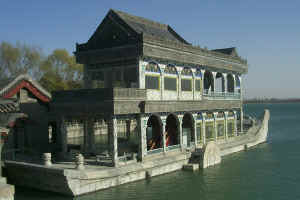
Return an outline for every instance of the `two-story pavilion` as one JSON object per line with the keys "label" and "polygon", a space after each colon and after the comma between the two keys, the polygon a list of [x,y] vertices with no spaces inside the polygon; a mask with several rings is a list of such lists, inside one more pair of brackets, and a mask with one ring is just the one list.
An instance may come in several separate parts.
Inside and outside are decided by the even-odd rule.
{"label": "two-story pavilion", "polygon": [[[87,153],[98,153],[107,149],[112,157],[113,162],[116,166],[122,163],[124,153],[138,153],[138,161],[143,161],[155,155],[167,156],[169,152],[183,152],[187,149],[199,147],[211,140],[223,143],[243,132],[242,123],[243,116],[242,103],[242,75],[248,72],[247,61],[239,57],[235,48],[209,50],[194,46],[189,43],[168,25],[163,24],[115,10],[110,10],[95,32],[86,43],[76,45],[75,55],[78,63],[84,64],[84,89],[80,90],[54,92],[50,108],[53,118],[53,137],[57,139],[52,141],[56,149],[64,154],[68,152],[68,138],[71,128],[81,127],[84,138],[82,150]],[[95,133],[102,135],[100,140],[95,139]]]}

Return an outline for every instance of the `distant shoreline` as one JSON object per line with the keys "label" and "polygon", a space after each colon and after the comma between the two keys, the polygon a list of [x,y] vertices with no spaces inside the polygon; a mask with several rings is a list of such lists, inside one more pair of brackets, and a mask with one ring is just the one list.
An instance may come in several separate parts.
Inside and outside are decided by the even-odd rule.
{"label": "distant shoreline", "polygon": [[257,103],[262,103],[260,104],[267,103],[300,103],[300,99],[260,99],[262,100],[255,99],[251,99],[249,100],[245,100],[242,102],[246,104]]}

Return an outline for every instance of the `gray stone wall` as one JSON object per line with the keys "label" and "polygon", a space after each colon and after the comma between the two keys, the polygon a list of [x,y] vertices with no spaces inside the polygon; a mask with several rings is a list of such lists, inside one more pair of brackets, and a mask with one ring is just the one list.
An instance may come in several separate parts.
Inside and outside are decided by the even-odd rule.
{"label": "gray stone wall", "polygon": [[38,152],[42,152],[47,151],[48,147],[49,138],[48,135],[48,111],[46,106],[45,105],[29,101],[27,102],[20,103],[20,111],[28,115],[28,119],[30,119],[30,121],[25,122],[25,126],[23,131],[17,133],[19,138],[23,138],[23,141],[19,141],[18,147],[16,148],[25,149],[30,149],[34,150]]}

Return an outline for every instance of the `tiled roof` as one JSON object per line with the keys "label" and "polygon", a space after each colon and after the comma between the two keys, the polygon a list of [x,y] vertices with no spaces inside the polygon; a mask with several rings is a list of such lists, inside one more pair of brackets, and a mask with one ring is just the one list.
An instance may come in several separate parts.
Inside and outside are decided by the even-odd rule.
{"label": "tiled roof", "polygon": [[16,99],[7,99],[0,97],[0,113],[8,113],[15,112],[19,110],[19,107],[17,102]]}
{"label": "tiled roof", "polygon": [[186,44],[190,44],[185,40],[168,25],[159,23],[151,20],[136,16],[120,11],[115,10],[111,10],[111,12],[115,14],[119,17],[127,24],[136,32],[139,34],[143,33],[144,34],[157,37],[164,39],[178,42]]}
{"label": "tiled roof", "polygon": [[22,74],[16,77],[0,81],[0,97],[3,97],[9,90],[15,86],[20,82],[24,80],[28,81],[29,82],[40,91],[44,95],[50,99],[51,99],[51,94],[47,91],[36,81],[30,76],[27,74]]}

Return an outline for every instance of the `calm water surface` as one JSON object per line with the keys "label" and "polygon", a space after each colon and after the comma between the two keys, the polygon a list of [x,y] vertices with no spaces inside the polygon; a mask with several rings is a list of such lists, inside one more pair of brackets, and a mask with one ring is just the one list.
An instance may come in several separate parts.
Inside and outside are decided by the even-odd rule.
{"label": "calm water surface", "polygon": [[[251,149],[225,157],[220,165],[207,169],[194,172],[188,172],[180,171],[158,177],[154,177],[149,180],[135,182],[75,198],[82,200],[102,200],[123,199],[127,200],[131,199],[160,200],[180,200],[184,199],[215,200],[232,199],[255,200],[282,200],[287,199],[289,200],[300,199],[300,191],[299,187],[300,179],[300,103],[296,104],[253,104],[245,105],[245,113],[255,116],[261,116],[265,108],[271,109],[271,117],[269,131],[270,136],[268,142]],[[35,191],[22,188],[16,188],[16,200],[27,200],[53,199],[57,200],[72,199],[51,193]]]}

